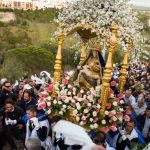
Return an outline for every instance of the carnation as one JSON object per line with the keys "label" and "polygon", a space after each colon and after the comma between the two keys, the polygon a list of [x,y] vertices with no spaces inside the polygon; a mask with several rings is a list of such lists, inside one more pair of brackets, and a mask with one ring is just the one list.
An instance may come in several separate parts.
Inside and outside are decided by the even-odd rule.
{"label": "carnation", "polygon": [[88,109],[84,109],[84,113],[88,113],[89,112]]}
{"label": "carnation", "polygon": [[51,110],[50,108],[47,112],[47,114],[51,114]]}
{"label": "carnation", "polygon": [[97,116],[97,112],[95,110],[93,113],[93,117],[96,117]]}
{"label": "carnation", "polygon": [[102,124],[106,124],[106,120],[102,120],[102,122],[101,120]]}
{"label": "carnation", "polygon": [[117,103],[117,102],[114,101],[113,104],[115,106],[119,105]]}
{"label": "carnation", "polygon": [[97,103],[97,108],[100,109],[102,107],[98,104]]}
{"label": "carnation", "polygon": [[82,120],[86,120],[86,117],[84,116],[82,116]]}
{"label": "carnation", "polygon": [[94,125],[94,128],[98,128],[98,124],[96,122]]}
{"label": "carnation", "polygon": [[94,129],[94,126],[92,125],[89,126],[91,127],[89,128]]}
{"label": "carnation", "polygon": [[114,122],[118,120],[117,119],[114,115],[113,117],[113,120]]}
{"label": "carnation", "polygon": [[93,122],[93,118],[90,118],[90,122]]}
{"label": "carnation", "polygon": [[120,100],[120,104],[124,104],[124,101],[122,100]]}
{"label": "carnation", "polygon": [[51,102],[47,102],[47,106],[51,106]]}
{"label": "carnation", "polygon": [[108,115],[109,112],[107,111],[105,111],[105,115]]}
{"label": "carnation", "polygon": [[61,111],[58,113],[61,115],[63,115],[63,112]]}
{"label": "carnation", "polygon": [[80,118],[78,117],[76,117],[76,121],[79,122]]}
{"label": "carnation", "polygon": [[53,102],[53,104],[57,104],[57,100],[55,99]]}
{"label": "carnation", "polygon": [[65,105],[61,106],[64,108],[67,108],[67,106]]}

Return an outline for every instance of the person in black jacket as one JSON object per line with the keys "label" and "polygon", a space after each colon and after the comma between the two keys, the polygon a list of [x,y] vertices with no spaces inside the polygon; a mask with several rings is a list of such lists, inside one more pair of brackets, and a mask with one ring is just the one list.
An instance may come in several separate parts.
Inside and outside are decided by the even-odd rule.
{"label": "person in black jacket", "polygon": [[141,131],[143,136],[145,140],[145,142],[150,142],[150,107],[149,105],[146,109],[146,112],[143,114],[137,117],[138,127],[140,131]]}
{"label": "person in black jacket", "polygon": [[6,140],[7,140],[11,148],[11,149],[15,149],[16,150],[17,148],[17,147],[13,139],[13,137],[18,140],[22,138],[23,126],[22,117],[24,114],[23,110],[18,107],[14,106],[13,100],[9,99],[5,101],[5,107],[1,108],[0,111],[0,116],[3,117],[3,123],[4,131],[6,136]]}
{"label": "person in black jacket", "polygon": [[32,105],[36,105],[37,101],[33,98],[30,91],[26,90],[25,90],[23,94],[23,96],[21,100],[19,105],[24,111],[25,113],[27,108],[28,107]]}
{"label": "person in black jacket", "polygon": [[13,94],[12,96],[11,89],[11,85],[9,81],[5,81],[2,86],[2,88],[0,92],[0,108],[2,108],[4,106],[6,99],[11,98],[12,98]]}

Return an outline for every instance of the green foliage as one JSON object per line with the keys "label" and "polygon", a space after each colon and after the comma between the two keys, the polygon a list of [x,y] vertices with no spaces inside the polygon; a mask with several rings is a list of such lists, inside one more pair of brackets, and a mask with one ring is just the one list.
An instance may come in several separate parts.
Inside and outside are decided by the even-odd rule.
{"label": "green foliage", "polygon": [[2,76],[6,77],[9,79],[13,80],[17,79],[22,76],[22,75],[24,72],[28,72],[30,74],[34,73],[38,73],[43,70],[49,71],[49,72],[53,70],[54,64],[54,59],[53,54],[49,51],[43,48],[36,47],[32,46],[24,48],[18,48],[10,50],[9,50],[5,56],[5,58],[4,62],[2,66]]}

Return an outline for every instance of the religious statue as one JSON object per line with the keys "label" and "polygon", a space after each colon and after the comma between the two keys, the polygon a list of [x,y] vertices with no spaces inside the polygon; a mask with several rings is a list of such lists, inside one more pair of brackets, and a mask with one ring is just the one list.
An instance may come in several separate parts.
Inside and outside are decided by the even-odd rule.
{"label": "religious statue", "polygon": [[104,65],[104,61],[102,56],[99,50],[99,48],[93,47],[90,51],[87,57],[82,64],[80,64],[77,68],[77,70],[75,74],[74,75],[73,80],[77,80],[76,81],[78,85],[78,86],[83,87],[87,89],[87,88],[94,87],[98,85],[100,85],[102,78],[103,69],[102,69]]}

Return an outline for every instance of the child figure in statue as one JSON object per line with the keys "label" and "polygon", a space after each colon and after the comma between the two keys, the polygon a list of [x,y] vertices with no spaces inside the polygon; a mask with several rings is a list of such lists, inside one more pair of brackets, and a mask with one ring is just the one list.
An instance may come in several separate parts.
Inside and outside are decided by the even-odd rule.
{"label": "child figure in statue", "polygon": [[84,60],[82,64],[80,64],[77,68],[77,70],[73,77],[73,81],[77,80],[76,81],[78,86],[86,88],[86,89],[97,86],[98,85],[100,85],[102,78],[102,66],[103,68],[105,63],[102,56],[99,50],[99,48],[92,47],[93,51],[92,49],[89,54],[85,60]]}
{"label": "child figure in statue", "polygon": [[98,51],[94,50],[92,51],[91,52],[88,59],[86,60],[86,64],[80,67],[80,70],[78,76],[77,81],[80,87],[81,86],[87,88],[94,87],[100,84],[102,77],[102,71],[100,63],[98,59]]}

